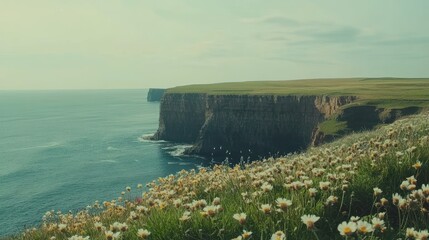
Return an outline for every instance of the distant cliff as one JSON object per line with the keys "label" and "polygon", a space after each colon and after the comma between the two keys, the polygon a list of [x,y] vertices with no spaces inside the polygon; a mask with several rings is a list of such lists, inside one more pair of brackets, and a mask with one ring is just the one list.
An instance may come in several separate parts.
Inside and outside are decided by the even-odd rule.
{"label": "distant cliff", "polygon": [[171,141],[194,143],[193,147],[187,153],[205,155],[230,153],[235,156],[248,155],[249,149],[253,154],[268,155],[278,153],[284,154],[290,152],[305,149],[311,144],[313,135],[319,124],[337,112],[341,107],[354,101],[357,97],[351,96],[296,96],[246,95],[216,95],[185,93],[166,93],[162,99],[159,123],[159,128],[153,138]]}
{"label": "distant cliff", "polygon": [[160,101],[165,92],[165,89],[150,88],[148,92],[147,99],[148,102]]}

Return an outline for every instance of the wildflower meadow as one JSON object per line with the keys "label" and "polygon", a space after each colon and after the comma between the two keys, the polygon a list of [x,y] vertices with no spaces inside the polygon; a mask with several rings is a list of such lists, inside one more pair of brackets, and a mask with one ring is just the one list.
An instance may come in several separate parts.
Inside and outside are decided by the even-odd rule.
{"label": "wildflower meadow", "polygon": [[40,226],[28,230],[9,239],[67,239],[71,240],[88,239],[126,240],[133,239],[277,239],[429,239],[429,113],[424,113],[402,119],[373,131],[353,134],[332,143],[309,149],[302,153],[290,154],[286,156],[239,164],[234,166],[218,165],[197,170],[185,171],[155,180],[145,185],[127,186],[117,199],[109,201],[99,201],[79,212],[66,212],[49,211],[42,218]]}

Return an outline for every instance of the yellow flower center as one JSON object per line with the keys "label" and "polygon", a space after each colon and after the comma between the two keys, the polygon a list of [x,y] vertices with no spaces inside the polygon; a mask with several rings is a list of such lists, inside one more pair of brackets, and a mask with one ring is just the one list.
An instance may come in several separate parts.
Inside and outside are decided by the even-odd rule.
{"label": "yellow flower center", "polygon": [[310,230],[314,228],[314,222],[309,221],[305,224],[307,225],[307,229],[311,229]]}
{"label": "yellow flower center", "polygon": [[250,237],[251,235],[248,233],[243,233],[242,236],[245,240],[246,239]]}
{"label": "yellow flower center", "polygon": [[349,235],[352,231],[350,227],[346,226],[343,231],[345,231],[343,232],[347,235]]}

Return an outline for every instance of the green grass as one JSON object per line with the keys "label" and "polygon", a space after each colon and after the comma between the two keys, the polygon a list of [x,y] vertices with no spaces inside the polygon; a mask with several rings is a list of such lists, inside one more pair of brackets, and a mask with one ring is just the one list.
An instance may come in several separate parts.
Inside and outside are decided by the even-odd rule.
{"label": "green grass", "polygon": [[232,94],[249,95],[322,95],[345,96],[359,96],[359,101],[363,104],[370,104],[383,107],[406,107],[410,106],[429,107],[429,78],[348,78],[344,79],[317,79],[301,80],[279,81],[257,81],[193,85],[183,86],[172,88],[167,90],[168,93],[204,93],[214,95],[228,95]]}
{"label": "green grass", "polygon": [[347,126],[347,122],[343,121],[336,121],[336,119],[332,118],[328,120],[323,122],[319,125],[319,130],[326,134],[333,135],[337,135],[341,132],[346,130]]}

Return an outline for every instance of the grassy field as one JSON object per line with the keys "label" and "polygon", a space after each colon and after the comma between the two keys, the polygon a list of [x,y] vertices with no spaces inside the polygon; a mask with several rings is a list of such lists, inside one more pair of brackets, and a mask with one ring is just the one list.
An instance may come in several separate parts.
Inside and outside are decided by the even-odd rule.
{"label": "grassy field", "polygon": [[194,85],[182,86],[169,89],[166,92],[173,93],[191,93],[224,94],[263,95],[330,95],[353,96],[358,96],[361,103],[385,107],[405,107],[412,106],[429,107],[429,78],[349,78],[347,79],[316,79],[302,80],[280,81],[258,81]]}
{"label": "grassy field", "polygon": [[274,159],[269,159],[233,166],[219,165],[197,171],[185,171],[149,182],[146,190],[140,185],[125,188],[118,198],[110,201],[97,202],[89,209],[74,214],[66,213],[46,212],[42,225],[9,239],[31,240],[38,239],[67,239],[71,240],[92,239],[227,239],[275,239],[279,240],[294,239],[428,239],[429,219],[429,114],[424,113],[394,122],[375,131],[350,135],[338,141],[319,147],[312,148],[305,152]]}

